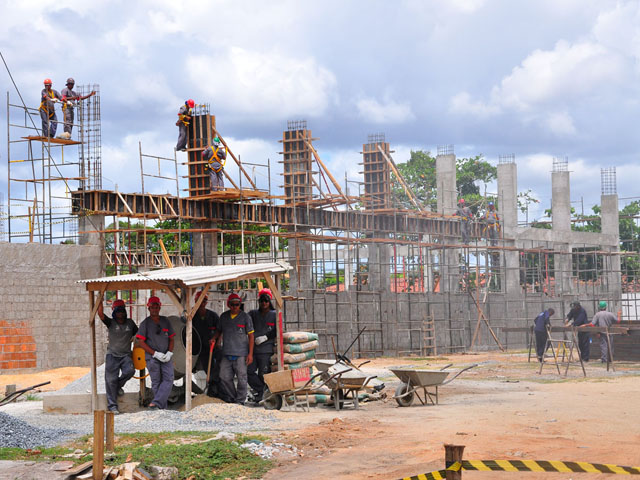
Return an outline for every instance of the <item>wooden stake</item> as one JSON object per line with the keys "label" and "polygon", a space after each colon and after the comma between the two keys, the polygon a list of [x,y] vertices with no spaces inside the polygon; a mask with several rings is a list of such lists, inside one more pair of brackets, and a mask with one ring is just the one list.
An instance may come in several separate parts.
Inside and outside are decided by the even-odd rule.
{"label": "wooden stake", "polygon": [[105,414],[104,410],[94,410],[94,421],[93,444],[93,480],[102,480],[104,464],[104,436]]}
{"label": "wooden stake", "polygon": [[108,411],[106,414],[106,451],[114,451],[115,448],[114,443],[114,412]]}
{"label": "wooden stake", "polygon": [[[445,464],[447,468],[456,462],[462,462],[463,453],[465,446],[445,444]],[[446,480],[458,480],[462,478],[462,469],[457,471],[446,471],[445,476]]]}

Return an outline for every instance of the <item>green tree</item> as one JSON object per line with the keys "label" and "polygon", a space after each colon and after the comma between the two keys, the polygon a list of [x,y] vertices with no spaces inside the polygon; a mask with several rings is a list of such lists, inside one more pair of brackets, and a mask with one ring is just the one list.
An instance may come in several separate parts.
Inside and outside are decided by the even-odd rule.
{"label": "green tree", "polygon": [[[436,210],[437,200],[436,171],[436,160],[429,152],[421,151],[411,151],[409,161],[397,165],[399,172],[420,202],[432,210]],[[456,159],[456,182],[459,195],[465,198],[466,202],[473,208],[478,206],[481,202],[481,183],[487,184],[493,181],[497,176],[497,169],[484,159],[481,154],[474,157]],[[392,190],[396,206],[400,208],[413,209],[415,208],[409,199],[399,181],[393,175],[392,182]]]}

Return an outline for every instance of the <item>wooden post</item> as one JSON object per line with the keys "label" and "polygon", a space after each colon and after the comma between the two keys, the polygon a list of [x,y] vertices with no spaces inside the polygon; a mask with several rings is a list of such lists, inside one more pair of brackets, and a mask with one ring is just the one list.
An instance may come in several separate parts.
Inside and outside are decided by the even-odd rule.
{"label": "wooden post", "polygon": [[95,304],[94,291],[89,291],[89,302],[92,315],[90,322],[91,348],[92,348],[91,363],[91,374],[92,396],[91,406],[94,411],[98,408],[97,379],[97,358],[96,335],[95,317],[93,313]]}
{"label": "wooden post", "polygon": [[[445,461],[446,469],[452,465],[456,462],[462,462],[463,453],[465,446],[445,444]],[[446,471],[445,478],[448,480],[458,480],[462,478],[462,469],[457,471]]]}
{"label": "wooden post", "polygon": [[276,305],[275,309],[277,322],[276,329],[276,339],[277,361],[278,371],[282,371],[284,369],[283,356],[283,340],[282,336],[283,332],[283,315],[282,317],[283,301],[279,290],[280,284],[280,276],[276,275],[275,283],[270,273],[264,271],[263,276],[272,292]]}
{"label": "wooden post", "polygon": [[114,451],[114,412],[108,411],[106,414],[106,451]]}
{"label": "wooden post", "polygon": [[105,412],[102,410],[94,410],[93,454],[93,480],[102,480],[104,464],[104,438]]}
{"label": "wooden post", "polygon": [[[187,287],[184,293],[185,309],[187,313],[186,326],[186,347],[185,370],[185,411],[190,411],[191,408],[192,380],[192,318],[194,313],[190,307],[190,303],[192,288]],[[201,301],[204,297],[203,294]]]}

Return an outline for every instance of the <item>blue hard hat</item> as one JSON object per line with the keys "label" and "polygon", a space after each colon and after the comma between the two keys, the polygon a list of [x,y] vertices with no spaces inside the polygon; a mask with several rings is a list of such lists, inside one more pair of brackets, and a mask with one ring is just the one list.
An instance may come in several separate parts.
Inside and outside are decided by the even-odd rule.
{"label": "blue hard hat", "polygon": [[489,202],[488,204],[489,206],[493,206],[495,204],[493,202]]}

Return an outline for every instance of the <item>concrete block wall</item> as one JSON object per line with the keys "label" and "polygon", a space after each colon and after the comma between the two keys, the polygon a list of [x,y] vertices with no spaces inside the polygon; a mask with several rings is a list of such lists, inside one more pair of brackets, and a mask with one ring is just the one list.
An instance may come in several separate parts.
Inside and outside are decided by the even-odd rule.
{"label": "concrete block wall", "polygon": [[[88,323],[89,301],[84,285],[76,283],[79,279],[101,277],[101,250],[97,246],[29,244],[21,244],[0,242],[0,305],[0,368],[2,372],[35,368],[40,369],[74,366],[89,366],[91,353],[90,330]],[[104,330],[98,322],[98,362],[104,354]]]}

